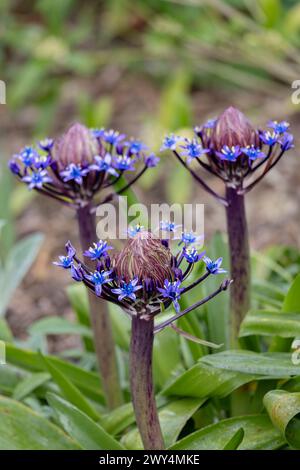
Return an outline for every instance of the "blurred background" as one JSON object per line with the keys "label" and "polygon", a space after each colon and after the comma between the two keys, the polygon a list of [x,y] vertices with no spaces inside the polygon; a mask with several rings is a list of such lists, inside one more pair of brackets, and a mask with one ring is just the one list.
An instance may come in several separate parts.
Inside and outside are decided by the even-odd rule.
{"label": "blurred background", "polygon": [[[32,268],[10,300],[6,316],[15,335],[24,338],[30,322],[47,315],[72,315],[63,286],[69,282],[68,277],[51,265],[69,238],[76,242],[76,228],[73,212],[35,194],[15,183],[6,170],[7,157],[40,137],[59,135],[76,119],[91,127],[112,127],[143,140],[155,151],[159,151],[164,134],[170,131],[181,132],[217,115],[228,105],[238,106],[257,126],[263,126],[270,119],[284,119],[289,121],[297,143],[300,105],[291,103],[292,82],[300,78],[300,2],[293,0],[97,0],[91,1],[69,0],[0,0],[0,79],[6,81],[7,105],[0,105],[0,152],[1,156],[0,193],[0,219],[5,220],[1,235],[0,255],[3,263],[17,240],[37,231],[45,234],[42,248]],[[299,151],[289,153],[247,199],[252,248],[266,251],[279,244],[299,247],[300,237],[300,180]],[[158,168],[150,171],[139,181],[136,191],[142,202],[203,202],[205,206],[205,234],[208,239],[214,232],[225,228],[223,209],[196,185],[171,155],[164,154]],[[52,337],[52,350],[68,347],[71,338],[58,342]],[[215,189],[223,190],[215,180]]]}

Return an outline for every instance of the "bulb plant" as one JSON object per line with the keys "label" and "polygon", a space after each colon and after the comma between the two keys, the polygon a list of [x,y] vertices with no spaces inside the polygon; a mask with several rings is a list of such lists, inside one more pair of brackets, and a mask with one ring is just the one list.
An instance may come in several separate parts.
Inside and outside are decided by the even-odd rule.
{"label": "bulb plant", "polygon": [[[197,182],[203,188],[217,200],[225,206],[226,212],[229,243],[232,285],[230,297],[231,301],[231,315],[233,338],[236,337],[240,324],[250,306],[251,273],[247,221],[245,207],[245,195],[255,187],[281,159],[285,153],[293,147],[293,137],[289,130],[289,123],[273,121],[268,122],[268,130],[255,129],[242,112],[235,108],[229,107],[216,119],[211,119],[203,125],[195,128],[195,136],[192,140],[172,134],[167,136],[164,141],[161,150],[171,150],[178,160]],[[225,188],[224,194],[218,194],[208,183],[205,177],[197,170],[201,170],[221,180]]]}
{"label": "bulb plant", "polygon": [[[179,250],[176,254],[172,254],[168,240],[159,238],[149,231],[138,226],[130,229],[130,237],[120,252],[114,253],[110,251],[112,247],[100,240],[84,253],[84,257],[94,261],[93,269],[78,257],[74,248],[69,241],[66,245],[66,255],[60,257],[56,264],[68,270],[75,281],[83,282],[94,296],[117,305],[131,318],[130,371],[130,384],[133,404],[137,424],[145,449],[164,449],[164,444],[156,407],[152,374],[152,355],[154,334],[173,324],[178,319],[204,304],[221,292],[226,290],[230,284],[230,280],[226,279],[220,285],[218,289],[181,311],[179,299],[192,289],[196,288],[209,276],[227,272],[221,268],[222,258],[214,262],[187,240],[194,238],[183,232]],[[187,283],[195,263],[204,262],[206,272],[192,282]],[[169,307],[173,307],[176,313],[166,320],[156,324],[154,319]]]}
{"label": "bulb plant", "polygon": [[[57,201],[75,210],[77,217],[79,233],[82,249],[87,250],[96,238],[95,210],[98,205],[111,200],[116,196],[122,194],[144,174],[148,168],[155,167],[159,160],[154,154],[149,153],[145,144],[139,141],[131,139],[127,140],[125,135],[113,130],[97,129],[90,129],[79,123],[75,123],[60,137],[56,139],[47,138],[41,141],[35,146],[28,146],[12,157],[9,163],[9,167],[13,174],[22,182],[27,184],[28,188]],[[112,409],[122,401],[121,389],[119,383],[114,344],[111,325],[106,303],[90,294],[89,299],[90,303],[91,321],[94,333],[94,340],[97,358],[108,406]],[[87,262],[91,266],[101,250],[105,250],[105,246],[100,247],[96,245]],[[122,182],[124,175],[134,175],[117,190],[113,189],[116,184]]]}

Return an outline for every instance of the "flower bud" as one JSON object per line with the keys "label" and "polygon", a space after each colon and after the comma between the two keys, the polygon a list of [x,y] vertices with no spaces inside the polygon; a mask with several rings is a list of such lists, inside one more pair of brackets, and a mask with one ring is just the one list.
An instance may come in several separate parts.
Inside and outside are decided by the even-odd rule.
{"label": "flower bud", "polygon": [[229,107],[219,116],[214,127],[212,132],[211,143],[212,148],[220,152],[225,145],[230,148],[234,146],[245,147],[253,145],[257,146],[259,142],[258,136],[254,129],[244,114],[234,107]]}
{"label": "flower bud", "polygon": [[148,285],[149,283],[155,286],[163,286],[165,280],[173,279],[174,273],[172,268],[174,259],[169,248],[162,244],[161,240],[155,237],[151,232],[144,231],[138,233],[132,238],[127,241],[123,249],[115,258],[115,269],[117,276],[127,282],[136,277],[138,278],[140,282],[144,282]]}
{"label": "flower bud", "polygon": [[94,157],[99,154],[99,146],[97,140],[87,127],[79,123],[75,123],[69,128],[63,136],[55,140],[52,152],[53,159],[57,161],[60,170],[64,169],[72,163],[77,165],[79,164],[83,166],[89,164],[93,163]]}

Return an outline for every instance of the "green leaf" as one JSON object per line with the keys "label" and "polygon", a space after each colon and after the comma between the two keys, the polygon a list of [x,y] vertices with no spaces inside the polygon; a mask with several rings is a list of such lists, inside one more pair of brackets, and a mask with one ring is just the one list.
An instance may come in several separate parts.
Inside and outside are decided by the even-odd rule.
{"label": "green leaf", "polygon": [[22,404],[19,403],[14,400],[0,396],[0,450],[66,450],[79,449],[77,443],[71,439],[61,430],[46,419]]}
{"label": "green leaf", "polygon": [[84,450],[122,450],[123,446],[104,430],[100,425],[96,423],[80,410],[70,403],[55,394],[50,393],[46,395],[49,403],[54,409],[57,415],[58,420],[65,431],[81,445]]}
{"label": "green leaf", "polygon": [[[298,274],[292,283],[285,297],[282,307],[282,312],[286,313],[291,312],[300,312],[300,274]],[[290,341],[282,338],[283,337],[275,337],[272,342],[270,346],[270,351],[286,351],[290,350]]]}
{"label": "green leaf", "polygon": [[12,333],[9,326],[7,322],[4,318],[0,318],[0,340],[7,342],[12,341],[13,337]]}
{"label": "green leaf", "polygon": [[19,382],[15,389],[14,388],[13,397],[14,399],[19,401],[23,400],[23,399],[37,388],[47,382],[50,378],[50,374],[45,372],[40,372],[42,373],[29,374],[31,375],[26,376],[23,380]]}
{"label": "green leaf", "polygon": [[256,375],[236,372],[226,371],[207,365],[200,360],[197,364],[174,379],[174,381],[163,390],[163,394],[168,396],[195,397],[203,398],[212,396],[217,397],[224,397],[242,385],[260,377]]}
{"label": "green leaf", "polygon": [[[80,324],[86,327],[91,327],[90,318],[89,306],[88,295],[87,290],[85,286],[79,283],[75,283],[67,287],[67,294],[78,321]],[[87,351],[94,351],[93,341],[87,337],[83,337],[83,342]]]}
{"label": "green leaf", "polygon": [[86,414],[92,419],[96,421],[100,418],[96,411],[80,391],[70,380],[66,378],[64,374],[55,366],[43,356],[42,357],[45,362],[46,366],[54,381],[60,389],[64,397]]}
{"label": "green leaf", "polygon": [[[46,357],[48,362],[60,370],[60,371],[64,376],[78,387],[84,394],[86,396],[102,404],[105,402],[98,374],[87,371],[75,365],[54,356],[43,356]],[[7,362],[14,365],[33,372],[47,371],[46,365],[39,354],[35,352],[20,348],[7,342],[6,347],[6,358]]]}
{"label": "green leaf", "polygon": [[291,447],[300,450],[300,393],[291,393],[281,390],[272,390],[267,393],[264,398],[264,404],[275,427],[279,429]]}
{"label": "green leaf", "polygon": [[184,438],[169,449],[174,450],[222,450],[236,432],[243,428],[245,434],[242,442],[239,447],[239,450],[268,450],[277,449],[283,446],[285,442],[280,433],[272,424],[267,415],[253,415],[251,416],[245,416],[226,419],[201,429]]}
{"label": "green leaf", "polygon": [[224,447],[224,450],[236,450],[240,445],[243,440],[245,433],[243,428],[239,428],[234,434]]}
{"label": "green leaf", "polygon": [[228,371],[232,371],[250,374],[258,374],[275,378],[288,378],[289,376],[300,375],[300,365],[293,365],[290,353],[256,353],[249,351],[234,350],[230,351],[227,351],[203,357],[201,362],[216,368]]}
{"label": "green leaf", "polygon": [[127,403],[115,409],[110,411],[109,413],[101,417],[101,424],[109,434],[116,435],[128,427],[135,422],[135,418],[132,403]]}
{"label": "green leaf", "polygon": [[244,319],[242,323],[239,335],[241,337],[251,335],[278,336],[286,338],[292,338],[300,335],[300,313],[286,313],[275,311],[261,310],[255,311],[251,310]]}
{"label": "green leaf", "polygon": [[67,334],[78,335],[90,338],[92,337],[91,329],[82,325],[75,324],[64,318],[55,316],[49,316],[41,319],[32,324],[29,329],[29,333],[33,335],[52,335]]}
{"label": "green leaf", "polygon": [[[228,349],[230,342],[230,323],[229,300],[229,296],[226,292],[217,296],[206,304],[207,319],[209,336],[208,335],[208,340],[217,344],[224,344],[223,349]],[[223,235],[218,232],[213,238],[207,250],[208,256],[213,259],[217,259],[218,257],[223,256],[223,265],[225,269],[229,269],[228,247]],[[209,276],[204,284],[205,293],[207,295],[216,290],[219,286],[222,279],[218,276]]]}
{"label": "green leaf", "polygon": [[178,343],[178,335],[174,333],[174,331],[169,328],[167,328],[155,336],[154,342],[153,357],[153,362],[154,378],[156,383],[159,387],[163,387],[170,378],[172,374],[178,367],[180,363],[180,357]]}
{"label": "green leaf", "polygon": [[[164,439],[165,445],[168,447],[174,443],[175,443],[178,436],[188,420],[204,402],[204,399],[187,398],[173,401],[162,407],[159,411],[159,419]],[[122,440],[122,442],[127,449],[143,449],[142,442],[137,427],[127,433]]]}
{"label": "green leaf", "polygon": [[109,308],[109,312],[111,319],[114,339],[117,345],[123,350],[128,351],[129,349],[130,337],[131,325],[131,321],[117,305],[109,303],[108,308]]}
{"label": "green leaf", "polygon": [[8,364],[7,364],[0,366],[0,392],[6,395],[8,394],[12,394],[15,388],[18,384],[21,381],[28,375],[27,373],[12,366]]}
{"label": "green leaf", "polygon": [[10,251],[6,259],[4,271],[0,279],[0,288],[1,292],[0,307],[0,316],[4,314],[14,292],[20,283],[35,259],[43,240],[43,235],[36,233],[38,234],[31,235],[18,242]]}

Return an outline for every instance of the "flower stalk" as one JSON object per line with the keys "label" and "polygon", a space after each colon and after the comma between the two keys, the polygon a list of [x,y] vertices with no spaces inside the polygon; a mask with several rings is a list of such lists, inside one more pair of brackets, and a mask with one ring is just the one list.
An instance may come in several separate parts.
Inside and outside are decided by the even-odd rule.
{"label": "flower stalk", "polygon": [[[199,253],[195,245],[200,238],[191,233],[183,232],[179,244],[181,251],[176,255],[172,254],[167,238],[159,238],[139,225],[128,230],[130,238],[119,253],[108,253],[113,247],[100,240],[84,252],[84,256],[89,258],[89,264],[79,259],[74,248],[69,241],[66,245],[67,256],[61,256],[55,264],[70,271],[72,277],[75,281],[84,283],[93,295],[117,305],[131,318],[132,328],[130,351],[130,380],[132,399],[137,424],[145,449],[165,449],[155,401],[152,372],[153,335],[166,327],[171,327],[177,319],[191,312],[228,288],[231,281],[227,279],[223,281],[217,290],[182,311],[180,305],[181,296],[197,286],[209,276],[227,273],[221,266],[222,257],[214,261],[207,257],[203,251]],[[184,286],[197,262],[204,262],[206,272],[196,280]],[[166,321],[154,326],[155,317],[172,305],[177,313]],[[176,228],[173,223],[163,223],[163,231],[174,232]],[[89,234],[83,233],[83,239],[87,238]],[[181,329],[176,332],[186,335]]]}
{"label": "flower stalk", "polygon": [[[175,156],[197,182],[203,188],[219,202],[225,206],[227,221],[231,267],[231,276],[233,283],[231,290],[232,335],[233,339],[237,337],[241,321],[250,307],[251,276],[248,232],[246,219],[244,195],[253,189],[281,159],[286,152],[294,147],[293,140],[293,135],[289,133],[289,123],[273,121],[268,122],[268,130],[255,129],[243,113],[235,108],[229,107],[216,119],[211,119],[201,126],[195,128],[195,138],[188,139],[172,134],[165,138],[161,150],[172,150]],[[216,192],[198,172],[197,168],[206,171],[223,182],[225,188],[224,195]]]}
{"label": "flower stalk", "polygon": [[[114,341],[111,322],[109,314],[107,302],[100,298],[98,298],[88,290],[91,320],[96,355],[107,405],[111,410],[122,404],[123,399],[119,379]],[[80,239],[82,250],[87,250],[92,244],[96,237],[95,220],[95,215],[91,210],[91,203],[77,209],[77,216]],[[92,262],[88,259],[86,262],[87,266],[91,266]]]}
{"label": "flower stalk", "polygon": [[142,440],[145,449],[150,450],[161,450],[165,448],[156,405],[154,392],[152,370],[152,359],[154,332],[154,322],[153,318],[146,320],[142,319],[138,316],[132,317],[132,326],[130,350],[130,382],[133,406],[135,411],[136,421]]}
{"label": "flower stalk", "polygon": [[226,197],[228,204],[226,210],[227,226],[229,245],[231,273],[231,277],[233,282],[231,288],[230,302],[232,315],[231,317],[233,338],[232,341],[237,337],[240,325],[243,319],[250,307],[251,279],[250,254],[247,221],[246,216],[244,195],[239,195],[235,188],[226,187]]}

